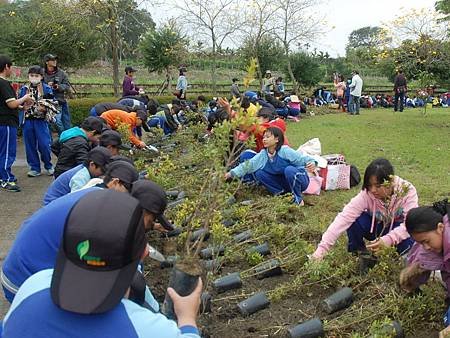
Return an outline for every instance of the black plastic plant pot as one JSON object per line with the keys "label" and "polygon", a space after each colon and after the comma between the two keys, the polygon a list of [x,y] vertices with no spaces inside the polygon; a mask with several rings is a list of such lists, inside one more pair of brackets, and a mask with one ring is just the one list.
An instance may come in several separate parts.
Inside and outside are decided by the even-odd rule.
{"label": "black plastic plant pot", "polygon": [[236,222],[236,221],[231,219],[227,219],[222,221],[222,225],[227,228],[233,226]]}
{"label": "black plastic plant pot", "polygon": [[246,250],[248,251],[246,252],[250,253],[250,254],[255,252],[261,254],[259,255],[265,256],[270,254],[270,250],[269,245],[266,241],[265,243],[255,246],[252,247]]}
{"label": "black plastic plant pot", "polygon": [[[187,296],[193,292],[199,282],[199,278],[201,274],[201,268],[198,264],[194,267],[192,267],[188,270],[196,271],[194,272],[188,273],[182,270],[177,264],[172,270],[168,286],[173,288],[180,296]],[[169,295],[166,293],[161,312],[168,318],[171,319],[176,320],[176,315],[174,311],[173,302]]]}
{"label": "black plastic plant pot", "polygon": [[227,200],[226,202],[228,206],[230,206],[234,204],[234,202],[235,204],[237,200],[236,199],[234,196],[230,196]]}
{"label": "black plastic plant pot", "polygon": [[220,270],[221,266],[220,261],[217,259],[213,259],[211,260],[206,260],[202,261],[202,265],[206,271],[211,272],[215,272]]}
{"label": "black plastic plant pot", "polygon": [[238,304],[238,308],[240,312],[243,316],[247,316],[259,311],[269,306],[270,302],[265,292],[260,292],[243,301],[239,303]]}
{"label": "black plastic plant pot", "polygon": [[176,198],[179,200],[180,199],[184,199],[186,197],[186,193],[184,191],[180,191]]}
{"label": "black plastic plant pot", "polygon": [[180,227],[176,227],[172,230],[161,234],[161,237],[165,238],[166,237],[175,237],[179,236],[182,232],[182,228]]}
{"label": "black plastic plant pot", "polygon": [[166,191],[166,196],[172,198],[176,198],[180,192],[177,190],[172,190],[170,191]]}
{"label": "black plastic plant pot", "polygon": [[239,243],[248,240],[252,237],[252,232],[251,230],[247,230],[238,234],[233,237],[235,242]]}
{"label": "black plastic plant pot", "polygon": [[179,257],[177,256],[167,256],[165,261],[160,263],[160,267],[163,268],[170,268],[174,266]]}
{"label": "black plastic plant pot", "polygon": [[280,275],[284,272],[282,270],[280,261],[277,259],[271,259],[263,264],[256,267],[255,268],[255,273],[257,278],[260,279],[266,278],[274,276]]}
{"label": "black plastic plant pot", "polygon": [[318,318],[314,318],[296,326],[288,329],[288,334],[290,338],[309,338],[324,337],[324,330],[322,321]]}
{"label": "black plastic plant pot", "polygon": [[223,245],[219,245],[221,246],[208,247],[200,251],[200,255],[202,259],[211,259],[213,256],[218,255],[222,256],[223,255],[225,251],[225,247]]}
{"label": "black plastic plant pot", "polygon": [[179,199],[177,200],[176,200],[167,204],[167,208],[170,209],[175,207],[183,203],[184,201],[184,199]]}
{"label": "black plastic plant pot", "polygon": [[359,266],[360,274],[364,275],[368,273],[368,271],[374,267],[378,262],[378,258],[370,254],[361,254],[359,257]]}
{"label": "black plastic plant pot", "polygon": [[200,309],[200,313],[207,313],[211,312],[211,304],[212,296],[206,291],[202,293],[201,298]]}
{"label": "black plastic plant pot", "polygon": [[323,302],[323,307],[327,314],[331,314],[335,312],[350,306],[353,301],[353,293],[352,289],[348,287],[344,287],[333,294],[327,298]]}
{"label": "black plastic plant pot", "polygon": [[405,336],[403,329],[400,323],[396,321],[392,321],[391,323],[386,324],[382,326],[381,331],[381,335],[396,338],[404,338]]}
{"label": "black plastic plant pot", "polygon": [[218,293],[222,293],[228,291],[228,290],[237,289],[242,287],[242,281],[240,277],[240,273],[239,272],[235,272],[223,277],[216,279],[213,283],[214,288],[215,288]]}
{"label": "black plastic plant pot", "polygon": [[209,232],[204,228],[202,228],[195,231],[191,234],[191,238],[190,238],[192,242],[194,242],[200,239],[200,237],[204,235],[204,240],[207,240],[209,237]]}

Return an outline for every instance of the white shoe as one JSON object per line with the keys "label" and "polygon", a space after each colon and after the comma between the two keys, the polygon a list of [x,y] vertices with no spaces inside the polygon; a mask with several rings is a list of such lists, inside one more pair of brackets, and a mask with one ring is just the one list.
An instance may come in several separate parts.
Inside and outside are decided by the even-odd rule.
{"label": "white shoe", "polygon": [[49,169],[47,169],[45,170],[47,175],[49,176],[53,176],[54,174],[54,168],[52,167]]}
{"label": "white shoe", "polygon": [[30,177],[37,177],[41,175],[41,173],[33,170],[31,170],[27,172],[27,176]]}

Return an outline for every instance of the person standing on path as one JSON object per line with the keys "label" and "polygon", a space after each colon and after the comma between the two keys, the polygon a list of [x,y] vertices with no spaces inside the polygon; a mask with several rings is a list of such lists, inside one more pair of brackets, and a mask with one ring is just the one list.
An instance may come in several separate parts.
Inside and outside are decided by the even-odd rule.
{"label": "person standing on path", "polygon": [[18,109],[22,108],[26,109],[33,103],[33,99],[30,94],[26,94],[22,98],[18,99],[14,90],[7,78],[11,76],[12,70],[12,62],[10,58],[0,54],[0,186],[1,190],[16,192],[20,191],[19,187],[16,183],[17,179],[12,173],[11,168],[15,160],[16,156],[17,129],[19,125],[19,120]]}
{"label": "person standing on path", "polygon": [[58,129],[58,133],[60,134],[64,131],[71,128],[71,117],[68,104],[65,97],[65,93],[69,91],[70,86],[67,74],[62,70],[58,68],[57,63],[58,57],[52,54],[48,54],[44,56],[45,69],[44,76],[44,81],[53,89],[53,93],[60,106],[61,115],[57,116],[56,124]]}
{"label": "person standing on path", "polygon": [[407,82],[402,69],[399,69],[396,76],[394,80],[394,109],[395,113],[398,109],[401,113],[403,110],[405,97],[407,90]]}
{"label": "person standing on path", "polygon": [[354,70],[352,73],[352,81],[350,85],[349,84],[350,90],[349,109],[348,109],[351,115],[359,115],[360,113],[360,99],[362,92],[363,81],[359,75],[358,71]]}
{"label": "person standing on path", "polygon": [[22,97],[27,94],[31,94],[36,102],[26,110],[23,110],[20,123],[23,129],[23,133],[27,162],[30,168],[27,174],[28,177],[36,177],[41,175],[41,160],[44,165],[45,173],[50,176],[53,176],[54,170],[51,160],[51,137],[49,123],[54,123],[58,111],[57,106],[57,102],[53,100],[54,95],[52,89],[47,84],[43,83],[43,70],[39,65],[35,65],[29,68],[28,74],[29,82],[20,88],[19,97]]}
{"label": "person standing on path", "polygon": [[186,100],[186,93],[188,85],[188,83],[185,75],[184,75],[186,72],[186,68],[184,67],[180,67],[179,72],[179,77],[177,83],[175,95],[178,99],[182,100]]}

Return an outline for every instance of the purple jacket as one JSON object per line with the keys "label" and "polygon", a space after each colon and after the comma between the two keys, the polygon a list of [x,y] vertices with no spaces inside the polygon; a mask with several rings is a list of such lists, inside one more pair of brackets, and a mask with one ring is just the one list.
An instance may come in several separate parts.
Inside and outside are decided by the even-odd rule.
{"label": "purple jacket", "polygon": [[415,243],[411,249],[408,256],[408,264],[419,263],[421,268],[428,270],[424,274],[417,279],[417,286],[426,282],[431,272],[435,270],[441,270],[442,280],[446,283],[447,289],[447,296],[450,297],[450,225],[449,216],[445,215],[443,219],[444,226],[443,241],[443,253],[441,254],[425,250],[422,245]]}
{"label": "purple jacket", "polygon": [[140,94],[138,89],[135,85],[131,76],[125,75],[122,86],[123,88],[123,93],[122,95],[123,97],[128,96],[132,96]]}

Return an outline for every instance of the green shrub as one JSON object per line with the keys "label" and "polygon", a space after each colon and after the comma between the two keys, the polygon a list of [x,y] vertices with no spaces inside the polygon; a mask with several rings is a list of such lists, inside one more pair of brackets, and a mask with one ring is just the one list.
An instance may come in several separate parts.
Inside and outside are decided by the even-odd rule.
{"label": "green shrub", "polygon": [[[69,106],[70,111],[73,125],[80,125],[83,120],[89,116],[90,109],[96,104],[102,102],[114,102],[118,100],[114,97],[107,96],[109,97],[100,97],[86,98],[72,99],[68,100]],[[174,98],[174,96],[156,96],[155,99],[161,104],[166,104],[171,102]],[[196,98],[194,97],[190,97],[187,99],[193,100]],[[206,97],[207,101],[211,99],[211,97]]]}

